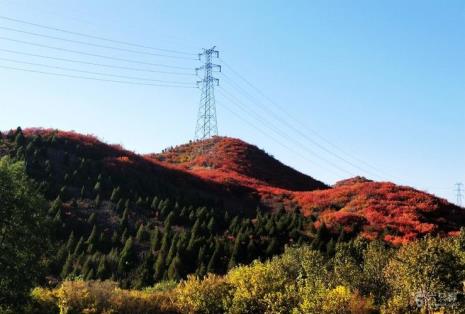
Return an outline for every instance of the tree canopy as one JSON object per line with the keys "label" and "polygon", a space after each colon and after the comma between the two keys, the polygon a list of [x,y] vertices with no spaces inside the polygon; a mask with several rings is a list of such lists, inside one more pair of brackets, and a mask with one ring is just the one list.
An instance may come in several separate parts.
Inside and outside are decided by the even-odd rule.
{"label": "tree canopy", "polygon": [[6,312],[16,310],[21,307],[31,288],[36,284],[41,267],[42,259],[47,243],[47,231],[45,204],[39,193],[36,185],[26,176],[24,162],[14,162],[5,156],[0,161],[0,311]]}

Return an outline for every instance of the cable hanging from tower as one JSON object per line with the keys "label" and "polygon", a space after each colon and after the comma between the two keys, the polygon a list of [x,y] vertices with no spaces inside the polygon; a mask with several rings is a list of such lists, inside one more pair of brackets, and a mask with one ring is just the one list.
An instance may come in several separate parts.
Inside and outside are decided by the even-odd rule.
{"label": "cable hanging from tower", "polygon": [[19,43],[38,47],[71,53],[100,58],[117,61],[121,61],[129,63],[139,64],[160,67],[176,69],[191,70],[191,68],[187,67],[178,66],[155,63],[148,62],[122,58],[92,53],[76,50],[64,48],[35,43],[27,41],[19,40],[11,38],[0,36],[0,40],[2,40]]}
{"label": "cable hanging from tower", "polygon": [[0,57],[0,60],[19,64],[36,66],[41,67],[58,70],[74,72],[103,76],[111,77],[120,78],[139,81],[149,81],[169,84],[178,85],[188,85],[192,86],[192,82],[176,81],[172,81],[162,80],[147,78],[127,76],[121,75],[117,75],[99,72],[95,72],[63,67],[58,66],[54,66],[43,64],[30,62],[26,62],[18,60]]}
{"label": "cable hanging from tower", "polygon": [[17,55],[27,56],[32,57],[57,61],[61,61],[71,63],[87,65],[107,68],[124,70],[131,71],[140,72],[155,73],[172,75],[183,76],[195,76],[195,73],[167,71],[139,68],[137,68],[124,66],[120,66],[112,64],[105,64],[80,60],[59,57],[55,57],[42,55],[39,54],[29,53],[13,50],[0,48],[0,52],[5,52]]}
{"label": "cable hanging from tower", "polygon": [[45,25],[5,16],[0,16],[0,19],[27,25],[59,32],[82,37],[103,41],[124,45],[129,46],[142,48],[146,49],[178,54],[192,56],[196,56],[195,53],[186,52],[177,50],[160,48],[141,44],[133,43],[125,41],[112,39],[100,36],[91,35],[83,33],[72,31],[67,30],[55,27]]}
{"label": "cable hanging from tower", "polygon": [[[294,130],[299,135],[326,152],[357,169],[361,170],[365,173],[371,173],[378,177],[387,177],[380,174],[384,172],[358,158],[351,155],[341,149],[324,137],[304,124],[294,117],[285,109],[270,98],[243,76],[235,70],[222,58],[220,58],[221,63],[240,79],[244,82],[256,93],[265,99],[293,122],[312,133],[328,145],[358,162],[358,163],[363,164],[373,170],[368,172],[367,169],[343,157],[339,154],[326,147],[312,139],[306,134],[288,122],[271,110],[272,108],[267,107],[263,110],[268,114],[274,116],[274,118],[286,124],[289,128]],[[231,85],[241,93],[246,93],[249,100],[253,98],[253,96],[242,88],[229,77],[222,73],[222,75],[227,83],[231,83]],[[263,109],[263,104],[255,99],[252,103],[260,105]],[[392,178],[391,174],[387,176]]]}
{"label": "cable hanging from tower", "polygon": [[231,103],[235,105],[243,111],[246,116],[255,120],[258,124],[262,124],[266,128],[275,134],[282,138],[287,142],[293,142],[295,146],[306,152],[308,154],[315,157],[320,160],[327,164],[333,168],[347,175],[353,176],[353,173],[341,167],[335,163],[323,157],[317,153],[313,150],[311,150],[293,137],[288,135],[266,118],[250,108],[249,108],[236,97],[224,88],[220,87],[219,92]]}
{"label": "cable hanging from tower", "polygon": [[157,53],[146,52],[128,49],[111,46],[97,44],[76,40],[53,36],[42,34],[21,30],[2,26],[0,25],[0,29],[12,32],[20,33],[38,37],[56,40],[77,44],[106,49],[111,50],[126,52],[137,54],[152,56],[169,58],[187,60],[197,60],[190,57],[177,56]]}
{"label": "cable hanging from tower", "polygon": [[184,88],[197,88],[194,86],[184,86],[176,85],[156,84],[139,82],[127,81],[114,80],[110,79],[105,79],[90,77],[80,76],[76,75],[72,75],[42,71],[27,69],[0,65],[0,68],[19,71],[48,75],[62,77],[81,79],[88,80],[107,82],[126,84],[132,85],[149,86],[163,87]]}

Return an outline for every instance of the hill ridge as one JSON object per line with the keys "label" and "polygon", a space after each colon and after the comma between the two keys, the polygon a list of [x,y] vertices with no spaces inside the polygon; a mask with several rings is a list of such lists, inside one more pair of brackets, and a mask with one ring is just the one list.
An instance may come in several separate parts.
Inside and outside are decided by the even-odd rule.
{"label": "hill ridge", "polygon": [[173,165],[203,177],[214,178],[219,182],[233,179],[242,184],[259,189],[274,188],[291,191],[307,191],[330,188],[327,185],[286,165],[256,146],[236,138],[218,136],[202,141],[196,141],[181,145],[165,150],[161,153],[148,155],[149,157],[168,165]]}

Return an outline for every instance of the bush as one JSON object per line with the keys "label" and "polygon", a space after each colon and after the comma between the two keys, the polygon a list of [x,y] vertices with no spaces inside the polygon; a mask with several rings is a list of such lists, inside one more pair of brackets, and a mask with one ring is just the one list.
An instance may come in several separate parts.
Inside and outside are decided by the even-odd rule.
{"label": "bush", "polygon": [[59,314],[58,299],[54,290],[43,288],[37,287],[32,290],[31,294],[32,302],[29,307],[26,311],[29,314]]}
{"label": "bush", "polygon": [[424,310],[429,311],[433,310],[428,306],[432,301],[429,296],[439,293],[457,292],[461,292],[463,288],[464,272],[464,266],[461,259],[456,250],[448,239],[432,238],[427,238],[411,243],[402,247],[389,262],[386,267],[384,272],[392,294],[392,299],[389,303],[391,307],[402,308],[405,312],[415,307],[413,295],[419,293],[425,296],[425,306]]}
{"label": "bush", "polygon": [[[34,289],[32,295],[34,302],[38,307],[34,313],[55,313],[65,314],[96,313],[108,313],[129,314],[138,313],[142,314],[147,313],[178,313],[171,291],[129,290],[120,289],[115,282],[109,281],[87,281],[77,280],[75,281],[65,281],[56,289],[50,290],[39,288]],[[39,310],[44,308],[43,312]]]}
{"label": "bush", "polygon": [[293,289],[293,278],[287,275],[284,269],[278,265],[276,258],[274,261],[262,263],[257,261],[248,266],[242,266],[232,269],[227,276],[227,282],[233,286],[233,295],[229,310],[230,313],[261,313],[275,311],[279,309],[280,314],[288,312],[295,300],[295,294],[291,292]]}
{"label": "bush", "polygon": [[182,313],[203,313],[208,314],[225,313],[231,296],[231,287],[224,278],[213,274],[209,274],[202,280],[194,276],[188,276],[187,280],[180,283],[176,291],[176,298],[178,306]]}
{"label": "bush", "polygon": [[329,314],[335,313],[342,314],[348,314],[352,313],[361,314],[375,312],[375,307],[372,298],[363,297],[357,292],[350,291],[350,288],[340,285],[333,288],[328,288],[323,282],[315,282],[310,279],[305,279],[298,282],[299,287],[297,292],[299,300],[299,304],[294,309],[292,313],[295,314],[318,313]]}
{"label": "bush", "polygon": [[346,314],[355,313],[360,314],[372,312],[374,310],[372,301],[369,299],[365,299],[357,293],[353,293],[347,288],[343,286],[337,286],[337,287],[329,291],[324,295],[322,305],[322,313],[336,313],[341,314],[348,313]]}

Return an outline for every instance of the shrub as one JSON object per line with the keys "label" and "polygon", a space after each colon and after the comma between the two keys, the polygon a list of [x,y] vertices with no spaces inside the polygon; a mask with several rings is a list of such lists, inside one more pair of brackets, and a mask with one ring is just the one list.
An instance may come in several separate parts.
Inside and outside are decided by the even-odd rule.
{"label": "shrub", "polygon": [[296,301],[295,286],[294,288],[295,281],[280,264],[278,258],[271,261],[263,263],[257,261],[250,265],[237,267],[231,270],[227,276],[227,280],[233,287],[233,294],[229,308],[229,313],[261,313],[268,312],[289,313]]}
{"label": "shrub", "polygon": [[213,274],[209,274],[202,280],[194,276],[188,276],[187,280],[181,282],[176,290],[176,301],[182,313],[203,313],[207,314],[222,313],[226,312],[226,307],[229,302],[231,295],[231,287],[224,278]]}
{"label": "shrub", "polygon": [[371,313],[375,310],[373,302],[370,298],[364,298],[357,293],[353,293],[350,289],[344,286],[338,286],[332,289],[328,289],[321,286],[316,289],[313,285],[311,289],[308,289],[308,286],[302,286],[299,291],[300,301],[301,301],[297,308],[294,309],[293,313],[314,313],[331,314],[335,313],[342,314],[349,314],[354,313],[358,314]]}
{"label": "shrub", "polygon": [[50,314],[55,313],[66,314],[91,313],[106,313],[131,314],[136,313],[141,314],[148,313],[178,313],[171,290],[164,291],[154,290],[128,290],[120,289],[115,282],[109,281],[87,281],[78,280],[74,281],[64,281],[57,289],[50,290],[39,288],[34,289],[32,296],[38,308],[30,313]]}
{"label": "shrub", "polygon": [[58,300],[58,305],[60,309],[60,313],[65,314],[92,313],[102,313],[106,308],[110,308],[112,294],[117,287],[116,283],[109,281],[89,281],[77,280],[75,281],[64,281],[56,291],[56,295]]}
{"label": "shrub", "polygon": [[37,287],[32,290],[31,294],[32,302],[29,309],[28,308],[26,312],[30,314],[59,314],[59,309],[57,304],[58,300],[54,290],[43,288]]}
{"label": "shrub", "polygon": [[389,303],[391,307],[400,308],[406,311],[415,306],[413,297],[417,292],[425,296],[425,310],[430,311],[429,305],[431,301],[428,296],[444,292],[457,292],[462,290],[462,282],[465,278],[464,273],[464,266],[455,248],[451,245],[451,241],[445,239],[435,238],[427,238],[411,243],[402,247],[393,258],[391,258],[384,271],[392,294],[392,299]]}

